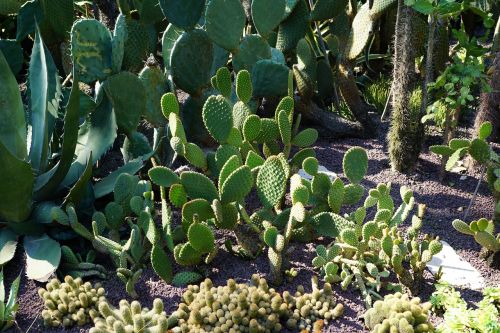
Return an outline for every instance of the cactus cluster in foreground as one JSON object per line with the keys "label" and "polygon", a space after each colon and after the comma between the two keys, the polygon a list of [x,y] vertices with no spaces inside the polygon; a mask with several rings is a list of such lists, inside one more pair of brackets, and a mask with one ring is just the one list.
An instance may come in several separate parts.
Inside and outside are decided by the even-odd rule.
{"label": "cactus cluster in foreground", "polygon": [[125,333],[164,333],[178,321],[174,316],[169,317],[165,314],[163,301],[159,299],[155,299],[151,310],[142,306],[138,301],[129,302],[125,300],[121,300],[119,304],[119,308],[114,308],[106,301],[99,303],[99,316],[94,319],[95,327],[90,329],[89,333],[106,333],[110,332]]}
{"label": "cactus cluster in foreground", "polygon": [[42,317],[44,321],[44,325],[48,327],[57,327],[62,325],[64,327],[70,327],[75,325],[82,326],[86,324],[98,316],[97,305],[101,302],[106,302],[105,291],[98,282],[94,286],[89,282],[83,283],[81,278],[74,279],[70,276],[66,276],[62,284],[58,279],[54,279],[47,283],[46,288],[40,288],[38,292],[39,296],[44,299],[45,304],[45,308],[42,312]]}
{"label": "cactus cluster in foreground", "polygon": [[199,285],[190,285],[183,296],[183,300],[178,309],[173,315],[178,318],[178,327],[174,328],[172,332],[281,332],[286,327],[291,330],[310,330],[317,320],[327,322],[341,316],[343,312],[342,304],[337,304],[329,283],[325,283],[323,290],[318,288],[316,280],[312,283],[313,293],[305,293],[304,288],[300,285],[294,295],[286,291],[282,294],[269,287],[266,280],[254,274],[251,279],[251,284],[238,284],[232,279],[228,280],[226,286],[215,287],[210,279],[207,279]]}
{"label": "cactus cluster in foreground", "polygon": [[429,321],[429,311],[431,307],[431,303],[425,303],[421,304],[420,298],[416,297],[411,299],[408,295],[397,292],[397,293],[386,295],[383,301],[381,300],[375,302],[373,308],[369,309],[364,315],[365,323],[372,333],[411,333],[416,332],[420,333],[429,332],[434,332],[434,327]]}

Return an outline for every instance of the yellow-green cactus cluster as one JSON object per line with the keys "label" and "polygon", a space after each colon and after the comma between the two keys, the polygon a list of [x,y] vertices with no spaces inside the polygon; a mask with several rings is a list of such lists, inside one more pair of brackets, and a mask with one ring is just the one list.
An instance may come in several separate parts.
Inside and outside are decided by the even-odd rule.
{"label": "yellow-green cactus cluster", "polygon": [[74,279],[70,276],[66,276],[62,284],[58,279],[54,279],[47,283],[46,288],[40,288],[38,292],[39,296],[44,299],[45,304],[45,308],[42,312],[42,317],[44,321],[44,325],[48,327],[56,327],[60,326],[69,327],[76,325],[81,326],[86,324],[99,315],[97,309],[98,303],[106,301],[104,288],[98,283],[93,286],[90,282],[83,283],[81,278]]}
{"label": "yellow-green cactus cluster", "polygon": [[183,300],[178,309],[173,315],[178,318],[178,327],[174,328],[172,332],[249,332],[253,333],[262,332],[280,332],[286,328],[294,330],[311,329],[317,320],[332,320],[343,314],[343,308],[342,304],[337,304],[332,292],[331,286],[327,283],[321,291],[313,282],[313,293],[306,293],[301,285],[294,295],[286,291],[282,295],[274,289],[269,287],[266,280],[254,274],[251,279],[251,284],[238,284],[232,279],[228,280],[226,286],[215,287],[210,279],[207,279],[199,285],[190,285],[183,296]]}
{"label": "yellow-green cactus cluster", "polygon": [[373,307],[366,312],[364,316],[365,323],[372,333],[415,333],[434,332],[434,327],[429,321],[429,311],[432,305],[428,303],[421,304],[420,298],[416,297],[411,299],[407,294],[403,294],[399,292],[385,296],[384,300],[376,301]]}
{"label": "yellow-green cactus cluster", "polygon": [[289,304],[295,302],[292,315],[287,321],[286,326],[292,330],[299,328],[302,333],[305,329],[308,332],[312,331],[317,332],[313,329],[320,321],[322,325],[327,325],[329,321],[339,317],[343,314],[344,309],[343,304],[337,303],[332,291],[331,285],[327,283],[324,284],[323,289],[319,289],[317,285],[317,278],[313,276],[313,289],[312,293],[306,293],[303,286],[299,285],[292,301],[291,296],[286,290],[283,294],[285,301]]}
{"label": "yellow-green cactus cluster", "polygon": [[89,333],[109,333],[113,332],[122,333],[165,333],[168,329],[176,324],[177,320],[175,316],[168,317],[165,312],[163,302],[159,299],[155,299],[151,310],[145,307],[143,308],[138,301],[129,302],[125,300],[121,300],[119,304],[119,308],[114,308],[107,301],[100,302],[98,306],[99,312],[99,317],[94,318],[94,327],[90,329]]}

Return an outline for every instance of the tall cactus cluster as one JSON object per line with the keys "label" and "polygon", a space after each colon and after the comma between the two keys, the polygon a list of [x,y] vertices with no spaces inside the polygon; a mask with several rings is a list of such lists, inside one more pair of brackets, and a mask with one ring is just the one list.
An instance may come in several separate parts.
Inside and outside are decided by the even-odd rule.
{"label": "tall cactus cluster", "polygon": [[199,285],[190,285],[183,295],[183,301],[172,315],[178,317],[178,327],[174,328],[171,332],[282,332],[285,328],[310,332],[315,322],[319,321],[327,323],[343,314],[343,305],[336,302],[330,284],[325,283],[323,289],[319,289],[317,282],[313,280],[312,285],[313,289],[312,293],[305,293],[303,286],[299,286],[294,295],[286,291],[281,294],[269,287],[266,280],[254,274],[250,284],[238,283],[231,279],[227,281],[227,286],[214,286],[211,280],[207,279]]}
{"label": "tall cactus cluster", "polygon": [[[367,45],[373,30],[365,29],[362,38],[356,29],[366,27],[366,21],[353,22],[353,30],[349,38],[350,24],[346,12],[348,1],[341,1],[334,3],[330,0],[319,0],[309,6],[306,0],[294,1],[277,0],[272,2],[258,0],[247,3],[236,0],[196,1],[181,5],[174,1],[160,1],[160,7],[170,23],[163,34],[162,43],[162,52],[165,69],[171,85],[181,89],[190,95],[186,115],[194,125],[199,119],[199,110],[210,94],[210,79],[219,67],[227,64],[230,59],[235,74],[242,70],[247,70],[251,73],[255,89],[252,94],[254,103],[260,97],[282,96],[287,93],[286,79],[289,71],[288,65],[292,64],[293,74],[299,95],[307,105],[314,95],[322,106],[328,105],[335,96],[335,73],[337,69],[330,57],[344,58],[344,53],[351,55],[350,59],[355,59]],[[315,36],[310,26],[335,20],[334,29],[328,29],[327,35],[337,39],[334,33],[341,34],[340,38],[354,42],[339,51],[337,47],[327,50],[322,36]],[[377,1],[370,11],[368,21],[372,27],[387,8],[396,1]],[[338,123],[327,117],[322,117],[307,111],[303,114],[311,120],[323,119],[323,124],[317,124],[332,129]],[[366,110],[353,112],[362,124],[366,123]],[[352,123],[344,122],[346,126],[356,127]],[[354,84],[354,94],[360,95]],[[187,128],[193,136],[195,129]],[[204,54],[203,58],[198,57],[199,53]],[[197,26],[198,21],[205,23]],[[244,9],[248,4],[248,12]]]}
{"label": "tall cactus cluster", "polygon": [[430,303],[422,303],[418,297],[410,298],[407,294],[403,294],[398,292],[398,293],[386,295],[383,300],[376,301],[372,309],[367,310],[364,316],[365,324],[371,333],[382,333],[386,332],[405,333],[420,332],[422,333],[435,331],[434,327],[429,320],[431,305]]}
{"label": "tall cactus cluster", "polygon": [[420,119],[423,116],[420,111],[420,107],[414,107],[410,101],[412,92],[415,87],[414,76],[415,78],[415,60],[416,56],[415,39],[418,35],[415,30],[417,15],[413,9],[403,4],[403,1],[398,1],[398,17],[396,25],[395,48],[393,76],[391,126],[388,134],[389,154],[392,168],[397,171],[402,172],[414,172],[417,160],[420,153],[423,140],[423,126]]}

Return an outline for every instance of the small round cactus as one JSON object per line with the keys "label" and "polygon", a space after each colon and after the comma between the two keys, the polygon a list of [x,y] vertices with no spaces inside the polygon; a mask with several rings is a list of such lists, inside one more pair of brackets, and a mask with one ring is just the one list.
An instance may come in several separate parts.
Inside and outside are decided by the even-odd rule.
{"label": "small round cactus", "polygon": [[99,316],[94,318],[94,327],[90,329],[89,333],[116,332],[128,332],[132,333],[155,332],[161,333],[166,332],[177,323],[177,318],[174,316],[167,317],[164,309],[164,305],[162,299],[155,299],[151,310],[142,307],[138,301],[129,302],[125,300],[119,301],[119,308],[115,308],[105,301],[100,302],[98,306]]}
{"label": "small round cactus", "polygon": [[404,333],[409,332],[434,332],[434,327],[429,321],[429,311],[431,307],[431,303],[425,303],[421,304],[420,298],[416,297],[412,299],[406,294],[396,293],[385,296],[384,300],[376,301],[371,309],[364,314],[365,323],[372,333],[395,332],[400,332]]}
{"label": "small round cactus", "polygon": [[40,288],[38,291],[39,296],[44,299],[45,305],[45,309],[41,312],[45,327],[56,327],[60,326],[67,327],[71,327],[75,325],[82,326],[86,324],[99,315],[97,308],[97,304],[101,302],[106,302],[105,291],[98,282],[94,286],[89,282],[83,283],[81,278],[74,279],[70,276],[66,276],[62,284],[58,279],[54,279],[47,283],[46,288]]}

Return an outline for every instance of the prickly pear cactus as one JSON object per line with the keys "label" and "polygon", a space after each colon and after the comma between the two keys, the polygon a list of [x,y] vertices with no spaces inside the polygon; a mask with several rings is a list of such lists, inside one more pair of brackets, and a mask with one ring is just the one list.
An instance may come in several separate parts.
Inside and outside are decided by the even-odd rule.
{"label": "prickly pear cactus", "polygon": [[[174,82],[179,88],[192,95],[198,96],[201,95],[201,89],[210,84],[210,75],[213,58],[213,45],[207,33],[204,30],[196,29],[191,31],[183,33],[175,43],[171,52],[170,67]],[[200,58],[197,56],[202,53],[204,56]]]}
{"label": "prickly pear cactus", "polygon": [[139,78],[144,85],[146,97],[146,105],[145,112],[143,115],[145,119],[155,127],[159,127],[165,123],[165,119],[162,112],[162,106],[159,102],[168,88],[167,78],[156,63],[153,65],[148,65],[142,69],[142,70],[139,74]]}
{"label": "prickly pear cactus", "polygon": [[160,0],[159,3],[161,9],[167,20],[176,26],[180,28],[185,30],[189,30],[193,29],[198,22],[200,18],[205,7],[205,0]]}
{"label": "prickly pear cactus", "polygon": [[79,79],[83,82],[88,83],[92,83],[97,80],[103,80],[112,73],[112,67],[113,63],[112,56],[112,36],[108,29],[101,23],[94,19],[80,19],[75,22],[71,30],[71,51],[74,67]]}

